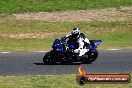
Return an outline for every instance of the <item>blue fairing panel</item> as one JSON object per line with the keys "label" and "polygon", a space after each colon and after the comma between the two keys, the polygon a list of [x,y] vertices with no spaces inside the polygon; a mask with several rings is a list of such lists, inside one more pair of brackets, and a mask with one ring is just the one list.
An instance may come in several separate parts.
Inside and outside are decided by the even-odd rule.
{"label": "blue fairing panel", "polygon": [[102,40],[89,40],[91,47],[90,49],[96,49],[99,44],[102,43]]}
{"label": "blue fairing panel", "polygon": [[63,45],[59,39],[55,39],[54,44],[53,42],[52,48],[56,51],[63,51],[64,50],[64,46]]}
{"label": "blue fairing panel", "polygon": [[60,46],[55,47],[55,50],[58,51],[63,51],[64,49],[62,45]]}
{"label": "blue fairing panel", "polygon": [[53,42],[53,46],[55,46],[61,41],[59,39],[55,39],[54,44]]}
{"label": "blue fairing panel", "polygon": [[101,40],[89,40],[90,44],[93,45],[97,44],[98,45],[104,41]]}

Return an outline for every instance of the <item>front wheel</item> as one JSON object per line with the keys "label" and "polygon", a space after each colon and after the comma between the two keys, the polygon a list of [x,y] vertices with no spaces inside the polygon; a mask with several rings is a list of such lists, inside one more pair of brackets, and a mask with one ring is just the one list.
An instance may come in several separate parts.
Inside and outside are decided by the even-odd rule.
{"label": "front wheel", "polygon": [[50,52],[46,53],[44,57],[43,58],[43,62],[46,64],[55,64],[56,62],[54,58],[53,59],[53,54],[51,50]]}
{"label": "front wheel", "polygon": [[83,57],[82,56],[81,62],[85,64],[94,62],[97,58],[98,56],[98,51],[96,50],[92,51],[87,52]]}

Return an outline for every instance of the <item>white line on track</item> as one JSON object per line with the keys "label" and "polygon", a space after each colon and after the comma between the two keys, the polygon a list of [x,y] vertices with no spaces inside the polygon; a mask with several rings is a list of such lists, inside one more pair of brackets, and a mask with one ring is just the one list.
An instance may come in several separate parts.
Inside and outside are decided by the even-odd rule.
{"label": "white line on track", "polygon": [[105,49],[108,50],[122,50],[120,49]]}
{"label": "white line on track", "polygon": [[36,52],[49,52],[47,51],[33,51]]}
{"label": "white line on track", "polygon": [[10,52],[0,52],[3,53],[12,53]]}

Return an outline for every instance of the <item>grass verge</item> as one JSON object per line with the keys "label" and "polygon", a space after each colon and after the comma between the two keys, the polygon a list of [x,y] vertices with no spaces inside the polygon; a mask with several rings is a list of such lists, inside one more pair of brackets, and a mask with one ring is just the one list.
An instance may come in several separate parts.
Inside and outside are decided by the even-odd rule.
{"label": "grass verge", "polygon": [[70,75],[59,75],[43,76],[0,76],[0,88],[63,88],[61,87],[65,88],[69,87],[70,88],[131,88],[132,86],[132,82],[128,84],[86,84],[82,86],[78,85],[76,82],[76,75],[72,75],[68,74]]}
{"label": "grass verge", "polygon": [[[95,21],[89,22],[52,22],[38,21],[28,20],[30,21],[20,20],[14,20],[4,19],[0,19],[0,25],[1,23],[0,30],[0,42],[1,40],[0,46],[0,50],[3,51],[30,51],[43,50],[47,50],[51,49],[52,42],[53,42],[55,38],[59,38],[66,35],[66,34],[70,32],[73,27],[79,27],[84,34],[90,39],[100,39],[104,41],[100,46],[99,48],[101,49],[112,48],[131,48],[132,46],[132,22],[106,22],[108,21],[100,22]],[[30,34],[32,34],[35,33],[34,36],[31,36]],[[27,34],[28,34],[28,35],[24,35]],[[24,36],[21,36],[22,35]]]}
{"label": "grass verge", "polygon": [[89,0],[71,0],[73,1],[69,0],[1,0],[0,3],[0,14],[14,13],[23,12],[36,12],[45,11],[43,12],[47,11],[49,12],[53,11],[57,11],[74,10],[90,9],[97,8],[104,8],[111,7],[128,6],[132,6],[132,0],[112,0],[114,1],[108,0],[95,0],[97,1]]}

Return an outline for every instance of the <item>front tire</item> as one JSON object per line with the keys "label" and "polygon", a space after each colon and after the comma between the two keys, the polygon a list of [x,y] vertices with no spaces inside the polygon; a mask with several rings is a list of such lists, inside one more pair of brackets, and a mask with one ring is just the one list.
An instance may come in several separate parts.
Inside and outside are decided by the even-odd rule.
{"label": "front tire", "polygon": [[44,57],[43,58],[43,62],[46,64],[55,64],[56,62],[54,58],[53,57],[53,52],[51,51],[47,53],[46,53]]}
{"label": "front tire", "polygon": [[96,60],[98,56],[98,51],[96,50],[92,51],[87,52],[84,56],[82,56],[81,62],[85,64],[88,64],[86,63],[90,64]]}

